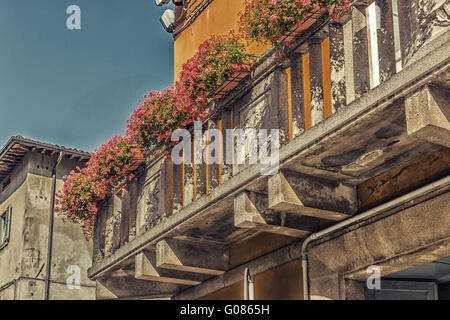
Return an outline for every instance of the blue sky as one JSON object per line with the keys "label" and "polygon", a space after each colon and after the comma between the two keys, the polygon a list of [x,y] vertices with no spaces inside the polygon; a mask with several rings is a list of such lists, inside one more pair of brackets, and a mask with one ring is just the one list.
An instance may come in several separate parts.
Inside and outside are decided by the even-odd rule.
{"label": "blue sky", "polygon": [[[149,91],[163,89],[173,82],[173,39],[160,25],[159,18],[168,6],[158,8],[152,0],[0,0],[0,145],[4,145],[11,135],[22,135],[39,140],[92,151],[115,134],[124,134],[126,121],[140,98]],[[66,26],[66,8],[74,3],[81,8],[81,30],[68,30]]]}

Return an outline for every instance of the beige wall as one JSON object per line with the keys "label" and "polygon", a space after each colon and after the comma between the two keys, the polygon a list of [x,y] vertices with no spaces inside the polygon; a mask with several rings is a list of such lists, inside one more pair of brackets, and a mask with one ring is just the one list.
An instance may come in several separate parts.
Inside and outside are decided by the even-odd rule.
{"label": "beige wall", "polygon": [[[27,186],[24,184],[2,203],[0,205],[0,212],[3,213],[10,205],[12,209],[10,229],[10,238],[9,243],[7,246],[0,250],[0,288],[2,288],[10,283],[21,275],[21,262],[23,255],[23,241],[24,219],[23,212],[25,212],[25,202]],[[9,298],[14,290],[10,286],[7,293],[0,291],[0,299]]]}
{"label": "beige wall", "polygon": [[[22,166],[22,171],[27,170],[25,181],[4,201],[0,205],[1,212],[11,205],[11,222],[10,241],[8,245],[0,251],[0,299],[43,299],[44,295],[49,227],[49,218],[51,199],[52,179],[47,172],[47,176],[30,173],[32,167],[44,168],[48,171],[52,166],[47,163],[42,163],[38,166],[34,157],[29,157],[23,161],[29,161],[28,166]],[[87,279],[87,271],[92,261],[92,241],[85,240],[80,226],[63,222],[61,217],[56,216],[54,223],[53,245],[50,295],[50,299],[95,299],[95,283]],[[65,283],[70,275],[66,269],[71,265],[76,265],[80,267],[81,275],[81,288],[70,290]],[[11,181],[16,177],[21,176],[23,172],[14,172]],[[57,179],[57,189],[62,189],[62,180]]]}

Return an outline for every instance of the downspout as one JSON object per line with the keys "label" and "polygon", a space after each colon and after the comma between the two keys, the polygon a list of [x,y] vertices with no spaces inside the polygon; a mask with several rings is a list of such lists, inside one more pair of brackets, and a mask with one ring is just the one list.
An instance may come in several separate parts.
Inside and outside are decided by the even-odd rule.
{"label": "downspout", "polygon": [[450,176],[446,177],[425,186],[400,197],[376,207],[358,215],[350,218],[330,227],[311,235],[304,240],[302,247],[302,264],[303,276],[304,300],[310,300],[308,269],[308,247],[310,243],[352,225],[374,217],[379,214],[395,208],[409,202],[447,186],[450,185]]}
{"label": "downspout", "polygon": [[49,224],[48,245],[47,260],[46,269],[45,292],[45,300],[49,300],[50,282],[51,271],[52,249],[53,236],[54,214],[54,210],[56,190],[56,170],[60,163],[63,157],[63,152],[60,151],[57,161],[52,171],[52,187],[51,196],[50,215]]}
{"label": "downspout", "polygon": [[249,268],[246,268],[244,272],[244,300],[254,300],[254,279],[250,274]]}

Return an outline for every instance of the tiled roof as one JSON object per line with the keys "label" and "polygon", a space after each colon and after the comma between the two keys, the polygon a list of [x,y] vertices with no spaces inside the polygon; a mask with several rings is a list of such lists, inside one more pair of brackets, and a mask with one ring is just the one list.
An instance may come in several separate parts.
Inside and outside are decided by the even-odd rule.
{"label": "tiled roof", "polygon": [[63,152],[65,155],[69,155],[72,158],[78,158],[80,161],[89,159],[91,154],[85,151],[73,148],[70,148],[49,143],[41,142],[33,140],[32,139],[20,136],[12,136],[0,152],[0,182],[2,182],[22,159],[27,152],[34,151],[40,152],[44,154],[52,155],[59,152]]}

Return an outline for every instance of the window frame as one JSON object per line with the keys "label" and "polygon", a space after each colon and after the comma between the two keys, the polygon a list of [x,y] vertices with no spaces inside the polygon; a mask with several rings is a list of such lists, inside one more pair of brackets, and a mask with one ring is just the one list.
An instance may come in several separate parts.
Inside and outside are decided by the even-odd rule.
{"label": "window frame", "polygon": [[[0,219],[5,219],[2,217],[6,216],[5,226],[4,224],[3,229],[4,230],[0,230],[0,250],[7,246],[9,242],[10,238],[11,220],[11,206],[8,206],[0,215]],[[7,231],[4,233],[5,229]]]}

